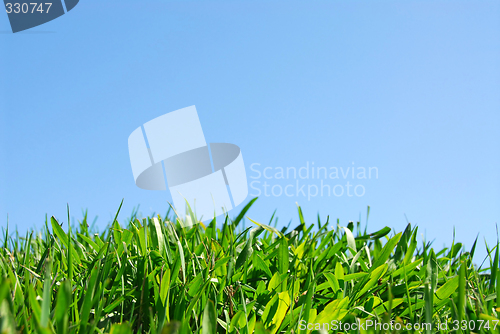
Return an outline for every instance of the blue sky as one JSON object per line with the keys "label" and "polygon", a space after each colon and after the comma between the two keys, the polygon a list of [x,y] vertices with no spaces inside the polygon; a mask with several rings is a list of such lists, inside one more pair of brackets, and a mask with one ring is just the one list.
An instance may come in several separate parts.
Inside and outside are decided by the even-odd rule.
{"label": "blue sky", "polygon": [[493,244],[500,215],[500,94],[500,3],[494,1],[106,1],[82,0],[73,11],[47,24],[12,35],[6,14],[0,16],[0,119],[1,125],[0,226],[16,225],[20,231],[42,226],[46,212],[66,222],[66,202],[71,206],[71,216],[79,220],[85,208],[101,228],[107,225],[124,197],[122,220],[139,204],[143,215],[166,212],[171,195],[167,192],[141,190],[135,186],[128,156],[127,138],[134,129],[153,118],[184,107],[196,105],[207,142],[228,142],[241,146],[249,182],[266,181],[277,190],[291,184],[320,185],[321,179],[254,179],[266,167],[299,168],[313,163],[317,167],[377,167],[379,178],[322,180],[332,186],[349,183],[363,186],[364,196],[261,196],[248,215],[265,223],[276,208],[280,225],[297,224],[296,201],[301,205],[309,222],[315,221],[317,213],[346,225],[349,220],[366,219],[366,207],[370,205],[369,231],[388,225],[402,231],[407,220],[420,226],[420,231],[438,247],[451,244],[454,225],[457,239],[470,248],[477,234]]}

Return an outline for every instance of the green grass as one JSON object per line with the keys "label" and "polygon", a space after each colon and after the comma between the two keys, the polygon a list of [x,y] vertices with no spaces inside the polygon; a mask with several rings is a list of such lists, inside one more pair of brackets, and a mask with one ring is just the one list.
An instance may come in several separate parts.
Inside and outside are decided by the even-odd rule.
{"label": "green grass", "polygon": [[[420,242],[417,228],[409,224],[401,233],[386,227],[370,234],[357,223],[349,222],[346,227],[329,220],[306,224],[299,206],[297,224],[291,228],[276,229],[274,216],[265,224],[251,220],[249,209],[253,201],[235,218],[190,226],[169,216],[137,219],[135,213],[121,226],[116,218],[102,234],[89,231],[86,214],[78,226],[68,227],[54,218],[48,219],[42,232],[29,231],[23,238],[5,228],[3,245],[0,250],[0,333],[229,333],[323,333],[335,331],[304,329],[305,324],[332,324],[336,320],[346,324],[366,324],[371,322],[401,324],[433,323],[433,328],[414,331],[425,333],[451,333],[459,320],[468,325],[455,331],[462,333],[498,333],[500,325],[494,329],[500,310],[499,276],[498,272],[499,252],[498,244],[491,248],[486,245],[489,255],[480,268],[473,264],[472,259],[477,243],[468,251],[459,243],[454,241],[450,248],[435,250],[429,242]],[[352,333],[392,332],[370,327]]]}

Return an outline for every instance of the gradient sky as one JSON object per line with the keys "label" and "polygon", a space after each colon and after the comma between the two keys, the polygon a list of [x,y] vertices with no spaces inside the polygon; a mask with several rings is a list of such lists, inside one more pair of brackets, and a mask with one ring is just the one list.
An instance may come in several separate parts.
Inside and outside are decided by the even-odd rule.
{"label": "gradient sky", "polygon": [[[133,130],[153,118],[184,107],[196,105],[207,142],[228,142],[241,146],[249,183],[255,180],[254,169],[313,166],[318,167],[377,167],[379,176],[370,180],[323,180],[331,185],[360,184],[365,188],[365,196],[278,196],[261,196],[247,216],[266,223],[276,208],[280,226],[298,223],[295,201],[302,205],[307,221],[314,222],[318,213],[324,221],[327,216],[345,226],[350,220],[366,222],[366,206],[371,205],[368,229],[373,231],[387,225],[401,231],[406,225],[406,216],[437,248],[451,244],[453,234],[469,248],[479,232],[481,256],[485,255],[483,237],[491,244],[496,241],[496,228],[500,215],[500,2],[492,1],[148,1],[83,0],[71,12],[51,22],[22,33],[11,34],[7,14],[0,15],[0,119],[1,125],[0,226],[17,226],[20,231],[42,227],[46,213],[66,222],[66,202],[71,206],[71,216],[78,220],[86,207],[101,229],[110,221],[123,197],[122,222],[138,204],[143,215],[166,212],[171,195],[167,192],[141,190],[135,186],[128,156],[127,138]],[[298,180],[258,179],[281,188]],[[302,184],[319,185],[320,180],[299,180]],[[231,212],[234,216],[242,206]]]}

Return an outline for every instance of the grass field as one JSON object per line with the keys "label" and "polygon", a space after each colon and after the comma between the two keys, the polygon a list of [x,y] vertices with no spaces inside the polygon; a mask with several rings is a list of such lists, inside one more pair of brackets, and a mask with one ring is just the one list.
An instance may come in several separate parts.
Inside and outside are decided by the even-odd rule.
{"label": "grass field", "polygon": [[[274,217],[264,224],[250,220],[252,200],[234,220],[227,216],[221,221],[191,226],[170,216],[137,219],[135,213],[121,225],[117,219],[102,233],[89,232],[86,214],[76,227],[63,224],[54,218],[47,219],[41,232],[32,231],[22,237],[5,228],[0,254],[0,333],[248,333],[379,333],[383,332],[462,333],[499,333],[500,294],[499,255],[498,245],[489,246],[476,241],[470,251],[455,241],[446,249],[433,249],[431,244],[421,241],[417,227],[409,224],[404,231],[393,231],[387,227],[369,234],[366,224],[349,222],[345,227],[333,220],[305,222],[299,206],[296,226],[276,230]],[[476,266],[472,261],[476,247],[486,247],[490,256]]]}

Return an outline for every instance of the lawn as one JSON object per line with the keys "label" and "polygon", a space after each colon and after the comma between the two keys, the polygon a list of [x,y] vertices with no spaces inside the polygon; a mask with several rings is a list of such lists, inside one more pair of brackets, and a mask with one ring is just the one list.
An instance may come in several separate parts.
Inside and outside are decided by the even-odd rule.
{"label": "lawn", "polygon": [[[98,233],[89,228],[86,215],[74,226],[68,226],[69,216],[64,224],[53,217],[46,219],[44,229],[20,236],[5,226],[0,254],[0,333],[159,333],[383,333],[499,333],[500,294],[499,253],[498,245],[475,243],[470,250],[454,240],[449,248],[434,249],[431,243],[422,241],[417,226],[407,225],[403,231],[394,231],[387,227],[375,232],[367,232],[367,222],[345,223],[330,219],[305,222],[299,206],[296,225],[277,229],[275,216],[263,223],[251,219],[252,201],[234,218],[226,216],[208,223],[189,226],[188,221],[198,221],[192,213],[182,222],[173,213],[138,220],[136,211],[121,224],[117,216],[104,231]],[[486,247],[489,257],[477,265],[472,260],[476,247]]]}

